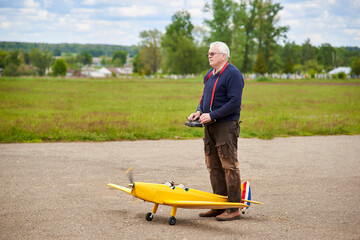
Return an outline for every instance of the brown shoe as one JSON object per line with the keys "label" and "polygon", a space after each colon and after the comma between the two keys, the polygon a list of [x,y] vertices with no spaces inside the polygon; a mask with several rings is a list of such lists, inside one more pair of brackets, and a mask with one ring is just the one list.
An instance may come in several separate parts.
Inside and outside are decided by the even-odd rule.
{"label": "brown shoe", "polygon": [[240,219],[240,212],[237,208],[237,210],[233,212],[227,211],[226,211],[220,215],[216,216],[216,219],[219,221],[230,221]]}
{"label": "brown shoe", "polygon": [[221,214],[226,210],[223,209],[210,209],[209,211],[205,212],[199,214],[200,217],[215,217]]}

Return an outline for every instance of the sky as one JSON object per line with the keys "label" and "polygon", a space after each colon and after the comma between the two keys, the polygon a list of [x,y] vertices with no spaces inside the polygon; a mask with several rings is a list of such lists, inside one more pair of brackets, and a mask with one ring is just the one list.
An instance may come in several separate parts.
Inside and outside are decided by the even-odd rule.
{"label": "sky", "polygon": [[[156,29],[164,33],[166,28],[171,22],[171,17],[178,11],[185,9],[191,14],[191,22],[196,26],[204,27],[204,19],[211,19],[211,14],[203,12],[204,6],[208,0],[79,0],[0,0],[0,41],[34,42],[43,43],[78,43],[126,45],[126,46],[135,45],[140,42],[139,33],[143,31]],[[279,13],[278,26],[290,26],[286,40],[301,45],[309,38],[312,45],[319,46],[324,43],[328,43],[335,47],[348,46],[355,46],[360,47],[360,0],[273,0],[274,3],[280,3],[283,8]]]}

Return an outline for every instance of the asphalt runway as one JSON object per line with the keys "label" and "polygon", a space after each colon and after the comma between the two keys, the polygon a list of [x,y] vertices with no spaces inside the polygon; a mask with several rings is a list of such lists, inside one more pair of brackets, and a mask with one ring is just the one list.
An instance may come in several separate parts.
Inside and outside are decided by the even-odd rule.
{"label": "asphalt runway", "polygon": [[97,143],[88,142],[66,143],[0,144],[0,239],[164,239],[348,239],[360,239],[360,135],[354,136],[328,136],[277,138],[270,140],[248,139],[239,138],[239,156],[241,179],[250,181],[253,200],[260,201],[265,205],[253,205],[240,220],[228,222],[218,222],[214,218],[206,219],[198,217],[199,210],[177,209],[177,224],[173,226],[168,225],[171,208],[161,205],[152,222],[145,221],[145,214],[151,210],[153,204],[136,200],[132,196],[107,186],[110,182],[126,186],[128,182],[125,172],[128,167],[133,166],[134,181],[161,183],[172,180],[188,187],[211,192],[209,177],[204,163],[203,144],[202,140],[125,141]]}

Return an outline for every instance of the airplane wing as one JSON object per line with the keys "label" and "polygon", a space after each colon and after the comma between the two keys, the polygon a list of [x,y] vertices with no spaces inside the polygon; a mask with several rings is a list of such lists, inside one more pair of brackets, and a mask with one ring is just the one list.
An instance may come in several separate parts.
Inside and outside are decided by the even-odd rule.
{"label": "airplane wing", "polygon": [[235,208],[239,208],[248,207],[248,205],[240,203],[234,202],[220,202],[200,201],[187,201],[169,200],[164,200],[164,204],[181,208],[198,209],[218,209]]}
{"label": "airplane wing", "polygon": [[132,189],[125,187],[114,184],[109,183],[108,186],[112,187],[125,192],[131,194]]}

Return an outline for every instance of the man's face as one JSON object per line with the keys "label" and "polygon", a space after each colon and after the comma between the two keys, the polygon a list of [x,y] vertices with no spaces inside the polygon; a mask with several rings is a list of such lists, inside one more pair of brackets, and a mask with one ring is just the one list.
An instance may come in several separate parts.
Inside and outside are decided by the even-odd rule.
{"label": "man's face", "polygon": [[210,66],[211,66],[216,69],[220,68],[224,63],[226,60],[226,54],[224,53],[220,53],[218,45],[216,45],[209,49],[208,56]]}

